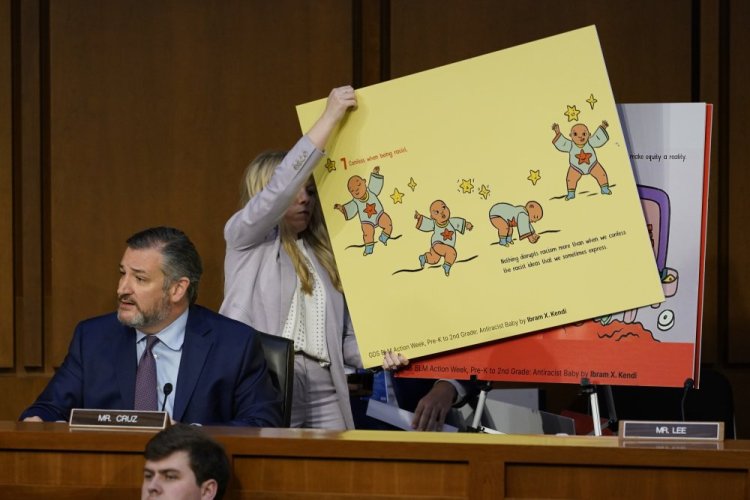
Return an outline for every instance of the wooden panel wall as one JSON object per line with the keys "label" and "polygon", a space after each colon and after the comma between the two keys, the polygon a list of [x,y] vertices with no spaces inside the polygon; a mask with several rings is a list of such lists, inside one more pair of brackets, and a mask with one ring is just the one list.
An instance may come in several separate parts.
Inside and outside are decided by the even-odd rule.
{"label": "wooden panel wall", "polygon": [[[337,0],[324,2],[198,1],[94,3],[85,0],[50,3],[50,101],[51,173],[50,256],[50,287],[54,291],[47,308],[50,325],[68,331],[80,318],[113,310],[118,263],[127,237],[139,229],[159,224],[182,228],[194,241],[203,257],[205,270],[200,292],[200,302],[217,309],[222,299],[224,246],[222,232],[225,221],[238,207],[240,176],[246,164],[263,149],[290,147],[300,134],[293,105],[326,96],[333,85],[351,81],[351,4]],[[47,363],[59,361],[67,350],[68,334],[49,337]]]}
{"label": "wooden panel wall", "polygon": [[[615,97],[622,102],[654,102],[689,101],[691,97],[691,48],[692,34],[691,3],[681,0],[650,2],[646,0],[611,0],[599,5],[574,2],[564,6],[553,0],[535,1],[532,6],[525,2],[501,2],[490,0],[452,0],[436,2],[428,0],[391,0],[391,76],[396,77],[524,43],[593,24],[597,26]],[[584,66],[586,61],[579,61],[574,53],[561,53],[560,57]],[[664,19],[670,19],[665,27]]]}
{"label": "wooden panel wall", "polygon": [[[14,196],[1,199],[15,201],[15,220],[3,217],[0,229],[13,227],[13,237],[3,241],[3,251],[14,246],[18,257],[10,276],[2,274],[0,305],[6,304],[6,293],[15,298],[15,319],[0,337],[0,366],[12,367],[0,374],[0,390],[12,396],[0,403],[0,419],[13,418],[30,402],[63,357],[77,320],[114,310],[118,266],[127,236],[144,227],[165,224],[183,228],[194,241],[205,260],[200,302],[217,309],[223,293],[223,223],[238,208],[240,176],[246,164],[263,149],[290,147],[300,134],[293,105],[326,96],[332,87],[352,81],[352,2],[331,0],[306,3],[291,1],[235,1],[91,2],[80,0],[62,2],[2,0],[0,63],[0,104],[12,103],[17,110],[15,122],[0,129],[0,147],[11,140],[15,147],[13,162],[0,155],[0,174],[12,165],[15,176]],[[11,120],[12,114],[3,107],[2,120]]]}
{"label": "wooden panel wall", "polygon": [[12,83],[11,58],[12,50],[11,27],[11,0],[0,0],[0,7],[0,369],[13,367],[14,351],[13,312],[13,265],[12,204],[13,200],[12,171]]}
{"label": "wooden panel wall", "polygon": [[727,275],[726,302],[728,317],[728,360],[733,363],[750,363],[750,337],[747,332],[750,321],[750,268],[747,250],[750,246],[750,232],[745,225],[750,207],[750,199],[746,187],[750,182],[750,155],[747,150],[747,133],[750,129],[750,96],[747,91],[750,74],[750,34],[747,29],[747,23],[750,18],[750,5],[746,2],[737,1],[731,3],[731,11],[726,14],[729,47],[727,64],[729,76],[726,89],[728,104],[730,110],[728,123],[722,123],[729,128],[724,146],[728,170],[725,182],[726,198],[721,200],[727,211],[728,223],[726,238],[726,269]]}
{"label": "wooden panel wall", "polygon": [[719,237],[722,218],[719,215],[719,200],[720,196],[719,181],[723,166],[719,160],[719,143],[718,138],[722,136],[722,126],[718,117],[724,113],[724,102],[719,90],[720,60],[720,39],[719,34],[720,0],[701,1],[693,15],[698,16],[697,25],[698,53],[695,62],[694,72],[698,77],[693,79],[698,88],[694,89],[693,96],[695,100],[713,103],[714,107],[709,198],[707,225],[706,258],[706,272],[704,278],[704,340],[702,344],[702,359],[708,362],[717,363],[723,358],[719,347],[726,330],[720,323],[719,297]]}
{"label": "wooden panel wall", "polygon": [[740,0],[732,0],[722,13],[720,22],[721,38],[723,46],[721,63],[722,75],[720,89],[725,107],[719,115],[719,121],[722,132],[720,136],[720,160],[722,164],[719,199],[721,222],[719,265],[720,282],[718,287],[720,311],[724,336],[720,343],[722,357],[731,367],[730,374],[734,390],[741,437],[747,436],[750,431],[750,399],[744,397],[744,390],[750,383],[750,338],[747,333],[750,322],[750,266],[747,259],[750,237],[745,223],[750,206],[750,199],[745,188],[750,182],[750,162],[746,148],[746,132],[750,126],[750,97],[747,91],[750,74],[750,36],[746,27],[750,21],[750,5]]}
{"label": "wooden panel wall", "polygon": [[[750,6],[741,0],[613,0],[606,2],[516,2],[492,0],[326,0],[313,2],[246,0],[85,1],[0,0],[0,391],[12,391],[13,397],[0,404],[0,418],[14,418],[63,358],[74,325],[80,319],[113,310],[118,264],[127,235],[148,225],[167,224],[183,228],[197,244],[206,266],[199,301],[215,309],[221,302],[223,275],[223,224],[237,207],[239,177],[248,160],[263,149],[288,147],[300,134],[293,105],[323,96],[340,83],[368,85],[596,23],[615,94],[620,102],[706,101],[716,103],[708,241],[703,356],[740,381],[750,378],[750,343],[743,331],[750,314],[750,270],[743,262],[749,240],[743,225],[748,197],[744,193],[748,170],[742,148],[750,109],[747,93]],[[738,422],[750,434],[750,408],[739,405]]]}
{"label": "wooden panel wall", "polygon": [[44,275],[45,265],[43,259],[45,251],[43,244],[44,219],[43,206],[47,204],[44,195],[45,167],[42,163],[43,148],[47,147],[43,141],[42,100],[46,90],[42,83],[42,68],[41,59],[45,34],[42,28],[43,15],[39,2],[14,2],[15,36],[16,44],[14,54],[14,106],[16,110],[14,118],[14,242],[17,255],[15,268],[16,332],[24,332],[17,339],[17,363],[25,369],[43,369],[43,352],[44,328],[43,317]]}

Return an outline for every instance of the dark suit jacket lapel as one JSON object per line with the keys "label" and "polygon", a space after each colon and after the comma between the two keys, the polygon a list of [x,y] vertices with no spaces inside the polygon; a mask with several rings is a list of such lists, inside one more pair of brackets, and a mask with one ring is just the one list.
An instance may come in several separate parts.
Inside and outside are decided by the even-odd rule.
{"label": "dark suit jacket lapel", "polygon": [[199,307],[195,306],[189,310],[177,381],[177,385],[173,413],[173,419],[177,421],[182,420],[205,364],[213,343],[213,338],[210,327],[204,319],[203,311]]}
{"label": "dark suit jacket lapel", "polygon": [[133,409],[134,405],[134,398],[137,364],[136,333],[134,329],[125,326],[118,323],[119,333],[116,337],[116,341],[118,345],[114,346],[116,368],[117,380],[122,400],[123,409]]}

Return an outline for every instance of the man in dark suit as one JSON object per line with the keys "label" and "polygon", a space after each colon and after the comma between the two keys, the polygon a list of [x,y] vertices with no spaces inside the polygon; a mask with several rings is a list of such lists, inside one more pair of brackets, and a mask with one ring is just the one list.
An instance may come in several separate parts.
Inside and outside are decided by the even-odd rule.
{"label": "man in dark suit", "polygon": [[167,410],[176,422],[223,425],[276,426],[281,424],[280,397],[269,378],[259,338],[251,327],[195,305],[202,266],[197,250],[184,233],[174,228],[157,227],[141,231],[127,240],[127,248],[121,261],[117,312],[84,321],[77,326],[66,358],[41,395],[19,418],[28,421],[47,421],[68,420],[71,408]]}

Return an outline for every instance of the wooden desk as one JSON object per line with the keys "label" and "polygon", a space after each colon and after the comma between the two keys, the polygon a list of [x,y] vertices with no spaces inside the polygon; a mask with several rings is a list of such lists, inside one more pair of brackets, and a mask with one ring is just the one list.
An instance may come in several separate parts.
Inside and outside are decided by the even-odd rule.
{"label": "wooden desk", "polygon": [[[335,432],[285,429],[242,429],[222,427],[205,429],[225,446],[231,458],[234,475],[230,498],[277,499],[337,499],[500,498],[750,498],[750,441],[729,441],[714,447],[680,445],[624,445],[612,437],[568,437],[411,433],[380,431]],[[151,434],[132,432],[70,431],[66,424],[47,424],[0,422],[0,498],[104,498],[108,500],[138,498],[143,464],[142,451]]]}

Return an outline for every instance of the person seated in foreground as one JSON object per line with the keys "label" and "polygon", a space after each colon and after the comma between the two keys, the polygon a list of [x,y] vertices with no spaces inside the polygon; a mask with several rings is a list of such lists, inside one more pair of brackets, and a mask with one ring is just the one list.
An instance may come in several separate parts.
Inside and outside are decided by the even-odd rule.
{"label": "person seated in foreground", "polygon": [[272,385],[259,337],[251,327],[213,312],[195,304],[202,268],[201,259],[194,245],[182,231],[167,227],[157,227],[144,230],[130,237],[119,267],[120,278],[117,290],[118,312],[82,321],[76,328],[66,358],[37,400],[19,416],[24,421],[53,421],[68,420],[72,408],[122,410],[166,410],[174,421],[203,424],[275,427],[281,425],[281,397]]}
{"label": "person seated in foreground", "polygon": [[142,487],[142,500],[153,499],[179,499],[183,500],[198,499],[203,500],[222,499],[227,488],[230,477],[230,465],[229,460],[222,446],[209,437],[198,427],[181,424],[176,424],[156,434],[147,444],[145,451],[144,477]]}

